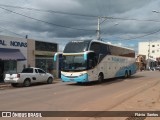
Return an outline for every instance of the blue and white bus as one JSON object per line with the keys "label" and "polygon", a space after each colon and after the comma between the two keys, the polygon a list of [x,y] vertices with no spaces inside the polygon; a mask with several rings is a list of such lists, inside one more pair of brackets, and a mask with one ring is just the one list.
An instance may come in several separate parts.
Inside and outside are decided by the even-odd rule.
{"label": "blue and white bus", "polygon": [[78,83],[84,82],[97,81],[97,80],[101,82],[105,79],[118,77],[125,76],[123,77],[128,77],[136,73],[135,53],[135,51],[131,49],[123,47],[116,46],[111,44],[108,44],[104,42],[96,40],[80,40],[76,41],[72,41],[70,42],[66,45],[62,55],[61,80],[65,82],[80,82]]}

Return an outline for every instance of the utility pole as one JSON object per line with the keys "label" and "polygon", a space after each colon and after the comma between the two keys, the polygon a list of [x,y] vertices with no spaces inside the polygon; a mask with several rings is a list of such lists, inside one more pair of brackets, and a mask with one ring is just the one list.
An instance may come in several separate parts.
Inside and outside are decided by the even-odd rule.
{"label": "utility pole", "polygon": [[148,60],[150,57],[150,41],[149,39],[149,43],[148,47],[149,45],[148,54]]}
{"label": "utility pole", "polygon": [[150,68],[150,41],[149,39],[149,43],[148,48],[149,46],[148,53],[148,58],[147,65],[148,63],[148,68]]}
{"label": "utility pole", "polygon": [[98,22],[97,35],[97,39],[100,40],[101,39],[100,36],[100,17],[98,17]]}

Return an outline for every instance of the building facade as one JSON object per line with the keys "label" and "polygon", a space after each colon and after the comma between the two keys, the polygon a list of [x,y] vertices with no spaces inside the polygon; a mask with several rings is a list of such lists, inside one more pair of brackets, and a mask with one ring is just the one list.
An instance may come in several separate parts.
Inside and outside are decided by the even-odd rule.
{"label": "building facade", "polygon": [[153,42],[139,42],[138,49],[138,54],[141,54],[146,55],[146,59],[150,58],[149,59],[157,60],[155,59],[160,57],[160,41],[155,41]]}
{"label": "building facade", "polygon": [[138,54],[145,55],[146,57],[147,63],[147,67],[148,67],[152,66],[150,67],[155,66],[157,65],[158,62],[159,64],[158,60],[160,57],[160,41],[150,41],[148,42],[139,42],[138,49]]}
{"label": "building facade", "polygon": [[37,40],[21,38],[5,36],[0,35],[0,82],[2,82],[6,73],[10,73],[11,74],[19,72],[21,72],[23,68],[28,67],[38,67],[44,69],[44,70],[53,74],[54,70],[56,70],[53,59],[55,53],[58,52],[58,44],[56,43],[39,41]]}

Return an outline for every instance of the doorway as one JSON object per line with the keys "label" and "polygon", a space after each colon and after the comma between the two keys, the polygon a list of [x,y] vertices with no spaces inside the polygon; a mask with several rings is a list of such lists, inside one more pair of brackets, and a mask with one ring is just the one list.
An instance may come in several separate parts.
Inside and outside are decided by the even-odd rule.
{"label": "doorway", "polygon": [[4,82],[4,61],[0,60],[0,83]]}

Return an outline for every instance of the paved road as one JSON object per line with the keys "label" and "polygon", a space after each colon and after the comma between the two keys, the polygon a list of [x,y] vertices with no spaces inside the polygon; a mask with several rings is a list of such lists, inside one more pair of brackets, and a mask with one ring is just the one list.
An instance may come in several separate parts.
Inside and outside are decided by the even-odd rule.
{"label": "paved road", "polygon": [[76,111],[99,111],[97,110],[104,111],[109,110],[115,107],[126,100],[147,89],[155,85],[159,82],[159,71],[148,71],[144,72],[140,72],[136,74],[130,78],[126,79],[118,78],[120,79],[111,79],[101,84],[93,83],[81,85],[73,83],[66,83],[60,82],[50,85],[44,84],[46,85],[35,85],[27,88],[23,87],[11,89],[0,90],[0,111]]}

